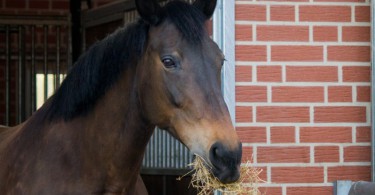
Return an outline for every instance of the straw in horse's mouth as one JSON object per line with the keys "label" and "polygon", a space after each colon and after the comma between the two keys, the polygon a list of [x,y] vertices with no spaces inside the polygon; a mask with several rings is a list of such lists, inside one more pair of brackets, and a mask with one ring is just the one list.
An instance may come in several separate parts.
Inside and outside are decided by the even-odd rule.
{"label": "straw in horse's mouth", "polygon": [[188,165],[193,168],[190,172],[176,179],[181,181],[181,178],[191,174],[192,178],[190,185],[198,190],[198,195],[205,195],[212,194],[215,189],[225,194],[243,194],[256,195],[260,194],[256,184],[263,181],[259,177],[259,175],[262,170],[249,166],[249,161],[243,166],[241,166],[240,172],[240,176],[239,180],[233,183],[225,184],[219,181],[219,179],[214,176],[211,171],[211,168],[207,162],[205,162],[203,158],[197,155],[193,163]]}

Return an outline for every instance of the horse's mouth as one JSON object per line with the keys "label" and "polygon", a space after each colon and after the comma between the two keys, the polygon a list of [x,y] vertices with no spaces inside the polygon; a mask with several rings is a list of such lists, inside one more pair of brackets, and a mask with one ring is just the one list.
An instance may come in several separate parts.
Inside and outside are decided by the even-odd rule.
{"label": "horse's mouth", "polygon": [[233,168],[234,167],[230,168],[225,166],[218,167],[220,166],[216,166],[210,162],[199,156],[196,157],[199,158],[204,162],[202,163],[205,169],[210,172],[210,174],[224,184],[232,183],[237,181],[240,177],[240,167],[239,165]]}
{"label": "horse's mouth", "polygon": [[221,168],[213,167],[215,168],[211,169],[211,173],[221,182],[225,184],[236,182],[240,177],[240,174],[239,167],[234,169],[225,168]]}

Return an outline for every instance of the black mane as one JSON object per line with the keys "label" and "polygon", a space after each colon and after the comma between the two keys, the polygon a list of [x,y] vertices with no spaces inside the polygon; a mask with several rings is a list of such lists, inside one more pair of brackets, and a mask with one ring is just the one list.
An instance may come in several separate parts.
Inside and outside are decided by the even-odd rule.
{"label": "black mane", "polygon": [[[61,119],[70,120],[74,118],[85,114],[92,110],[97,102],[118,79],[122,72],[131,66],[135,66],[140,58],[143,54],[145,45],[147,41],[148,30],[151,25],[140,19],[136,22],[126,27],[121,28],[101,41],[95,44],[79,58],[66,78],[60,87],[47,103],[46,110],[46,115],[49,120]],[[204,25],[205,19],[202,13],[198,9],[191,5],[184,2],[174,1],[163,7],[159,16],[161,20],[156,26],[166,20],[176,26],[182,37],[193,44],[198,44],[205,32]]]}

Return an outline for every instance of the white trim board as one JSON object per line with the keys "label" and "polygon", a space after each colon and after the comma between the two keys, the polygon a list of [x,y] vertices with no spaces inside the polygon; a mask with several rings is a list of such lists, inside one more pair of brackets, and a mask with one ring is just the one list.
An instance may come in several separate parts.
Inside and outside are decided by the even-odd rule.
{"label": "white trim board", "polygon": [[213,16],[213,39],[218,45],[223,52],[226,60],[224,66],[222,70],[222,88],[224,99],[228,107],[231,118],[234,125],[235,121],[235,14],[235,0],[218,0],[215,12]]}

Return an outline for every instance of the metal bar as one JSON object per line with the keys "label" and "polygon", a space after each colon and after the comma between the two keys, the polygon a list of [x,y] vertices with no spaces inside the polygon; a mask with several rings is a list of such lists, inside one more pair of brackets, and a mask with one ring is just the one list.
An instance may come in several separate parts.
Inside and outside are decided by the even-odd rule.
{"label": "metal bar", "polygon": [[173,141],[171,136],[168,137],[168,141],[169,157],[169,167],[173,167],[173,157],[174,159],[173,150],[174,152],[173,147]]}
{"label": "metal bar", "polygon": [[162,181],[163,185],[162,183],[163,187],[162,194],[165,195],[167,195],[167,182],[166,175],[163,175],[162,177],[163,183]]}
{"label": "metal bar", "polygon": [[82,46],[81,41],[81,1],[74,0],[70,0],[70,4],[71,26],[71,32],[72,42],[71,41],[72,48],[72,59],[73,63],[78,59],[81,53]]}
{"label": "metal bar", "polygon": [[31,27],[31,83],[30,81],[31,89],[31,113],[35,111],[36,109],[36,72],[35,55],[35,27],[33,24]]}
{"label": "metal bar", "polygon": [[60,31],[60,26],[56,26],[56,73],[55,80],[56,78],[55,83],[55,89],[57,89],[60,85],[60,34],[61,36]]}
{"label": "metal bar", "polygon": [[[156,162],[155,164],[156,152],[156,139],[153,139],[152,142],[152,149],[153,151],[151,153],[151,167],[157,167]],[[154,132],[153,136],[155,136],[156,132]]]}
{"label": "metal bar", "polygon": [[[173,167],[178,167],[181,162],[182,161],[183,162],[185,162],[185,159],[186,155],[181,155],[183,156],[182,160],[181,159],[180,157],[178,160],[176,155],[173,159]],[[173,139],[173,141],[171,138],[171,140],[173,144],[173,149],[175,152],[180,150],[179,149],[181,146],[180,142],[179,144],[177,140]]]}
{"label": "metal bar", "polygon": [[187,166],[186,162],[187,158],[187,154],[185,152],[182,144],[176,144],[178,145],[173,144],[175,145],[174,147],[176,151],[176,153],[181,155],[182,157],[182,158],[180,157],[178,161],[174,160],[174,162],[176,166],[181,167]]}
{"label": "metal bar", "polygon": [[48,36],[48,26],[46,25],[43,26],[44,32],[44,43],[43,41],[44,47],[44,66],[43,70],[44,76],[44,103],[47,99],[48,97],[48,50],[48,42],[47,44]]}
{"label": "metal bar", "polygon": [[161,145],[161,150],[160,154],[162,159],[162,161],[160,165],[161,167],[165,167],[166,165],[167,156],[166,155],[167,148],[166,147],[167,143],[166,145],[165,134],[166,132],[165,131],[161,131],[161,137],[160,135],[162,146]]}
{"label": "metal bar", "polygon": [[185,174],[191,170],[192,169],[186,169],[168,168],[162,168],[146,167],[142,167],[141,172],[141,174],[152,175],[167,175],[180,176]]}
{"label": "metal bar", "polygon": [[5,76],[5,125],[8,126],[9,126],[10,120],[10,97],[10,78],[9,80],[10,74],[10,62],[11,58],[10,43],[10,32],[9,25],[6,25],[6,57]]}
{"label": "metal bar", "polygon": [[157,152],[158,157],[157,155],[158,163],[158,167],[163,167],[162,165],[163,159],[164,161],[162,154],[163,147],[162,147],[163,145],[161,137],[162,139],[162,134],[161,130],[158,134],[158,145],[157,149],[158,153]]}
{"label": "metal bar", "polygon": [[55,24],[61,25],[65,25],[69,22],[68,21],[66,16],[29,16],[31,15],[26,16],[8,15],[0,15],[0,22],[1,24],[12,25],[46,25],[44,24],[53,25],[57,25]]}
{"label": "metal bar", "polygon": [[372,24],[371,25],[372,53],[371,52],[372,58],[372,75],[371,80],[372,78],[371,91],[371,99],[372,97],[371,110],[371,129],[372,143],[371,147],[372,153],[372,172],[371,176],[372,178],[372,182],[375,182],[375,67],[375,39],[374,35],[375,31],[375,1],[371,1],[371,20]]}
{"label": "metal bar", "polygon": [[24,90],[25,90],[24,86],[24,82],[25,74],[24,76],[25,66],[24,62],[25,64],[24,57],[25,59],[24,38],[24,29],[21,25],[17,28],[19,29],[18,34],[18,104],[17,109],[18,107],[17,119],[17,123],[21,123],[23,120],[25,111],[24,108],[24,102],[25,97]]}
{"label": "metal bar", "polygon": [[82,46],[83,50],[86,50],[87,48],[86,37],[86,33],[87,29],[86,28],[82,28]]}
{"label": "metal bar", "polygon": [[67,72],[69,72],[71,68],[72,68],[74,63],[72,59],[72,38],[71,34],[72,36],[71,30],[72,32],[72,26],[69,22],[68,29],[68,44],[69,42],[67,49],[66,56],[67,54]]}

